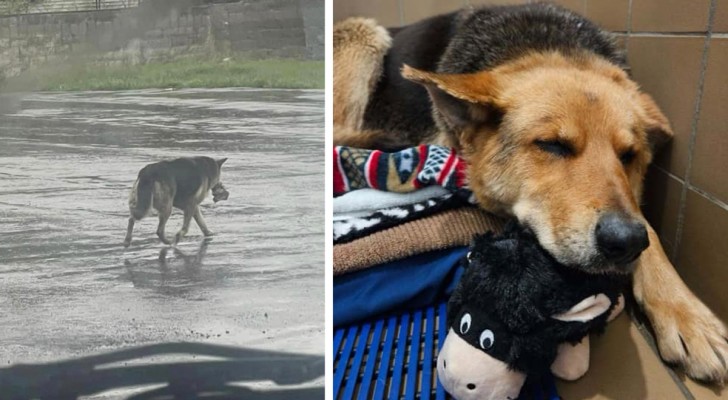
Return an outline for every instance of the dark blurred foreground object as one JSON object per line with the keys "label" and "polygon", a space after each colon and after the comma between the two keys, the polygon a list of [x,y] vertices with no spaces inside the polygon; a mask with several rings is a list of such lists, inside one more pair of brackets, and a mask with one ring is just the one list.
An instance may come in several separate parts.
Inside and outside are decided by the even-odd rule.
{"label": "dark blurred foreground object", "polygon": [[[17,365],[0,370],[0,398],[9,400],[44,399],[74,399],[110,390],[135,386],[156,385],[147,391],[137,392],[127,399],[289,399],[320,399],[324,397],[323,384],[305,384],[324,376],[324,356],[293,354],[198,343],[186,343],[182,342],[150,345],[71,360],[43,364]],[[148,364],[139,364],[139,359],[152,356],[158,357],[166,355],[188,355],[216,358],[193,362],[172,362]],[[276,384],[267,390],[256,390],[240,386],[245,382],[271,381]],[[291,388],[284,385],[299,385]],[[133,360],[135,365],[128,365]]]}

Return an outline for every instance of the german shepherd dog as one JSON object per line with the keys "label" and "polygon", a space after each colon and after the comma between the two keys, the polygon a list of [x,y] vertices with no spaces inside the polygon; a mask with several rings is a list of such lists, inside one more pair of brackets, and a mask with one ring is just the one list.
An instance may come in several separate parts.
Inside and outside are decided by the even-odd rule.
{"label": "german shepherd dog", "polygon": [[132,234],[135,222],[142,219],[148,214],[152,207],[158,212],[159,222],[156,233],[161,241],[168,245],[173,243],[165,235],[165,227],[174,206],[184,212],[182,228],[177,233],[174,240],[175,244],[187,234],[192,217],[206,237],[213,234],[207,227],[199,209],[199,204],[206,198],[208,191],[212,191],[214,201],[226,200],[229,194],[220,181],[221,168],[227,158],[216,160],[209,157],[189,157],[150,164],[141,169],[129,196],[129,206],[130,214],[124,246],[127,247],[131,244]]}
{"label": "german shepherd dog", "polygon": [[488,211],[515,218],[534,232],[542,246],[561,262],[589,272],[633,272],[633,294],[653,325],[661,357],[669,362],[682,365],[691,378],[722,383],[728,375],[728,343],[725,325],[687,288],[666,256],[659,239],[640,211],[644,175],[656,149],[673,136],[669,122],[650,96],[642,92],[629,75],[624,55],[618,50],[613,36],[579,15],[547,3],[516,6],[472,8],[430,18],[408,26],[386,30],[371,19],[353,18],[338,23],[334,30],[334,144],[390,150],[426,143],[454,146],[468,162],[468,182],[480,205]]}

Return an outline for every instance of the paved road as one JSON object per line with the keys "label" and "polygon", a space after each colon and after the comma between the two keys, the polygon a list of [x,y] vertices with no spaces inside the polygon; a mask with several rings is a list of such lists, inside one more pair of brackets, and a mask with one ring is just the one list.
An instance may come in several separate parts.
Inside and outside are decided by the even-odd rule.
{"label": "paved road", "polygon": [[[230,89],[204,90],[46,93],[0,98],[0,161],[0,366],[79,358],[152,343],[196,342],[318,355],[324,355],[323,124],[323,91]],[[126,226],[128,193],[140,167],[161,159],[192,155],[229,157],[221,177],[230,193],[230,200],[214,204],[207,198],[201,210],[216,236],[206,242],[194,222],[187,238],[174,249],[161,245],[154,235],[156,218],[148,218],[136,226],[134,240],[129,250],[121,247]],[[167,228],[170,236],[181,226],[181,213],[175,211]],[[172,357],[158,354],[151,361]]]}

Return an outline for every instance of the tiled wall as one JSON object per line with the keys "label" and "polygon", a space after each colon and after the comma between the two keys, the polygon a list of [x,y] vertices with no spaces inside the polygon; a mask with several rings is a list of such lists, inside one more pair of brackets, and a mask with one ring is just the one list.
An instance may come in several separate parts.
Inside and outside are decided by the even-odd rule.
{"label": "tiled wall", "polygon": [[[676,135],[674,140],[657,158],[648,175],[644,202],[646,215],[660,234],[666,250],[686,282],[723,320],[728,321],[728,162],[728,0],[561,0],[555,2],[579,12],[620,35],[621,42],[626,48],[634,79],[654,97],[671,121]],[[444,0],[334,0],[336,20],[352,15],[372,16],[389,26],[410,23],[422,17],[456,9],[465,5],[523,3],[528,1]]]}

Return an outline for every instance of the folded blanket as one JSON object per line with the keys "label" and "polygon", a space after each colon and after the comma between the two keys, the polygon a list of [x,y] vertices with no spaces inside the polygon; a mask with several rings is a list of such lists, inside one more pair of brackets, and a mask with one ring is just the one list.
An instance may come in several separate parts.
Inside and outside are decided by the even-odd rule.
{"label": "folded blanket", "polygon": [[[449,193],[442,196],[431,198],[421,202],[383,209],[372,212],[359,212],[348,214],[335,214],[333,220],[333,234],[334,244],[340,244],[349,242],[373,233],[425,217],[446,210],[469,205],[468,199],[453,193]],[[363,189],[341,196],[344,197],[371,189]],[[422,189],[412,194],[426,190]]]}
{"label": "folded blanket", "polygon": [[333,321],[335,328],[371,318],[378,315],[402,309],[412,309],[430,305],[451,293],[461,274],[460,261],[468,251],[468,247],[457,247],[418,255],[377,266],[373,268],[335,277],[333,287]]}
{"label": "folded blanket", "polygon": [[333,249],[333,262],[334,276],[359,270],[376,265],[430,251],[468,245],[472,239],[473,235],[491,230],[499,230],[502,224],[500,219],[475,207],[466,207],[446,211],[371,234],[347,243],[335,245]]}
{"label": "folded blanket", "polygon": [[422,145],[393,153],[388,153],[377,150],[368,150],[339,146],[334,148],[334,197],[357,189],[370,188],[393,192],[411,192],[427,186],[440,186],[452,191],[456,189],[466,187],[465,171],[466,167],[464,160],[457,156],[455,150],[447,147],[431,145]]}
{"label": "folded blanket", "polygon": [[430,199],[442,196],[450,192],[441,187],[433,186],[407,193],[396,193],[367,188],[349,192],[341,196],[334,198],[333,203],[334,219],[343,215],[354,216],[370,214],[382,209],[402,206],[420,203]]}

